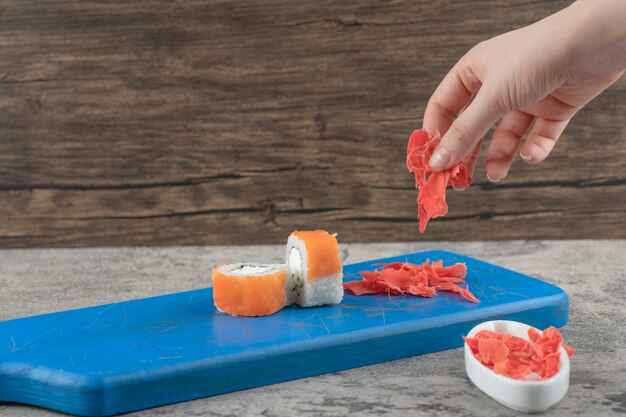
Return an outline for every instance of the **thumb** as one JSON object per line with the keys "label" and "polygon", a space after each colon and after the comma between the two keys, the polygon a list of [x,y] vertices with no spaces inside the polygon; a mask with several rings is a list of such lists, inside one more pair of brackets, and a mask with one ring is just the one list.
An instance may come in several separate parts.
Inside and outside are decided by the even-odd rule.
{"label": "thumb", "polygon": [[493,124],[497,122],[506,111],[500,103],[504,102],[498,95],[495,89],[483,85],[472,102],[455,120],[434,151],[428,163],[433,171],[439,171],[448,168],[461,160],[472,151],[478,142],[485,134]]}

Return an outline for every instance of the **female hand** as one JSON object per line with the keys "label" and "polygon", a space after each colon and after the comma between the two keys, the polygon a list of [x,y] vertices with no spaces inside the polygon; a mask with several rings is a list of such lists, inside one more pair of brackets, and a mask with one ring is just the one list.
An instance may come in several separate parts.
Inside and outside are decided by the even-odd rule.
{"label": "female hand", "polygon": [[[499,121],[490,144],[486,162],[487,176],[492,181],[498,181],[506,176],[517,152],[527,163],[539,163],[548,156],[563,131],[576,112],[617,80],[623,74],[626,64],[626,0],[579,0],[571,6],[530,26],[501,35],[476,45],[449,72],[429,100],[424,117],[424,129],[432,134],[437,130],[445,134],[429,162],[434,171],[442,170],[458,162],[471,152],[476,155],[489,128]],[[522,137],[529,131],[524,144],[520,146]],[[469,169],[473,171],[475,162],[474,158]]]}

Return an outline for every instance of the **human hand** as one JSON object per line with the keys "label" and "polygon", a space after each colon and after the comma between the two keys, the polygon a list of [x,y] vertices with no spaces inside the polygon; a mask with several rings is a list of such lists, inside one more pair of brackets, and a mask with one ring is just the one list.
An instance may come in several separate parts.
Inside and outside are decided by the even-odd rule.
{"label": "human hand", "polygon": [[[489,147],[486,163],[487,176],[492,181],[499,181],[506,176],[518,150],[522,159],[529,163],[539,163],[549,155],[563,131],[576,112],[617,80],[623,74],[626,64],[626,1],[620,0],[580,0],[571,6],[530,26],[504,34],[480,43],[470,50],[449,72],[429,100],[424,117],[424,129],[432,134],[438,130],[444,135],[429,162],[432,169],[437,171],[450,167],[472,152],[477,155],[482,144],[482,137],[499,120]],[[468,165],[472,174],[476,161],[474,157]],[[528,134],[523,146],[520,141],[528,130]]]}

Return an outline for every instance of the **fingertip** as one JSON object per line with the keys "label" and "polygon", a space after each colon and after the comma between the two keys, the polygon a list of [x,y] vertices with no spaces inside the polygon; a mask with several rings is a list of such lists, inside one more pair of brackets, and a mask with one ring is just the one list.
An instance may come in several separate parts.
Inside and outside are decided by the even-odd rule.
{"label": "fingertip", "polygon": [[486,164],[486,176],[489,181],[495,183],[500,181],[504,179],[508,175],[509,167],[508,163],[504,163],[497,161],[488,161]]}
{"label": "fingertip", "polygon": [[487,179],[491,182],[495,183],[499,182],[502,178],[497,178],[499,177],[495,176],[492,177],[493,174],[491,174],[488,172],[486,173]]}
{"label": "fingertip", "polygon": [[531,154],[527,153],[523,152],[525,151],[520,151],[520,158],[526,162],[531,163],[532,163],[532,159],[533,159]]}
{"label": "fingertip", "polygon": [[450,164],[452,160],[452,155],[448,149],[441,145],[439,145],[434,151],[429,161],[430,168],[434,171],[440,171],[447,168]]}
{"label": "fingertip", "polygon": [[431,158],[430,164],[432,169],[437,171],[449,168],[460,161],[474,150],[482,136],[474,138],[466,127],[460,116],[455,121],[441,139]]}
{"label": "fingertip", "polygon": [[[531,143],[527,143],[521,148],[519,154],[521,159],[525,162],[529,164],[536,164],[544,160],[546,156],[544,151],[539,147]],[[534,149],[538,147],[540,149]]]}

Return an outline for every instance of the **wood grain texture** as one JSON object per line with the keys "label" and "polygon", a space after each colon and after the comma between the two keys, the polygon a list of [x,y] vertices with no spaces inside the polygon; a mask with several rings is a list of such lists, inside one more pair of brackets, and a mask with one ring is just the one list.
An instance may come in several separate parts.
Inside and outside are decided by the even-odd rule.
{"label": "wood grain texture", "polygon": [[295,228],[325,228],[339,233],[343,241],[587,238],[625,238],[626,81],[622,79],[575,117],[551,157],[538,167],[516,163],[508,179],[494,186],[486,181],[482,165],[477,168],[476,186],[462,193],[449,192],[450,215],[432,222],[424,236],[417,235],[414,182],[404,166],[405,143],[411,130],[420,126],[425,103],[444,74],[470,47],[483,39],[530,23],[567,5],[567,1],[525,1],[521,0],[308,2],[300,1],[166,1],[100,2],[71,0],[45,2],[0,0],[0,217],[0,247],[279,243]]}

